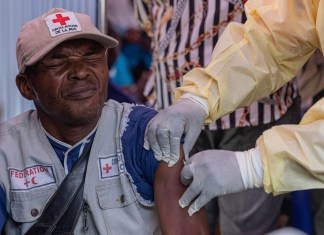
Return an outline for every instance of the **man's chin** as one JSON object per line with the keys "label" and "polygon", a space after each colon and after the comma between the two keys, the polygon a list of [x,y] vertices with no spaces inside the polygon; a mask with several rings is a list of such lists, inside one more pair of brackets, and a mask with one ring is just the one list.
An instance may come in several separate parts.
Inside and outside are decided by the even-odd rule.
{"label": "man's chin", "polygon": [[80,110],[79,108],[78,110],[74,112],[72,110],[68,110],[71,111],[66,113],[67,121],[69,122],[68,124],[72,126],[87,125],[97,123],[102,111],[102,107],[100,107],[94,108],[93,106],[91,107]]}

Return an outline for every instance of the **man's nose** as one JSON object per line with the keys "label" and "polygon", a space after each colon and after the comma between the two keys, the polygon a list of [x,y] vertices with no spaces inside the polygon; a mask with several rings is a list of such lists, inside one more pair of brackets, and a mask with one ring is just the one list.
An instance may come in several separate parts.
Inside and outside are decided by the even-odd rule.
{"label": "man's nose", "polygon": [[86,62],[84,61],[80,58],[72,58],[74,59],[70,59],[69,80],[70,79],[84,79],[89,75],[89,71]]}

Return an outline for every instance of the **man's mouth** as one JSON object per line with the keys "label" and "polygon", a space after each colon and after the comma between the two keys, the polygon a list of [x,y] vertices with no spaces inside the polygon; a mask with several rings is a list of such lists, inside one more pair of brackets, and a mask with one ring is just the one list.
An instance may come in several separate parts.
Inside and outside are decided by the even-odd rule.
{"label": "man's mouth", "polygon": [[92,97],[95,93],[96,95],[97,89],[93,87],[85,87],[83,88],[78,88],[70,90],[64,95],[66,99],[73,100],[77,100],[86,99]]}

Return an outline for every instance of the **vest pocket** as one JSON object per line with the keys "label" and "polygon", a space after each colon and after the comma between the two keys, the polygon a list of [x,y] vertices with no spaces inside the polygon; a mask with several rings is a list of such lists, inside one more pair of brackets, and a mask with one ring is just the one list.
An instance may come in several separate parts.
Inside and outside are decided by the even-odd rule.
{"label": "vest pocket", "polygon": [[96,191],[100,208],[103,209],[108,209],[124,207],[133,203],[137,200],[130,186],[131,183],[129,181],[126,177],[120,177],[122,178],[111,179],[104,182],[105,183],[97,186],[96,187]]}
{"label": "vest pocket", "polygon": [[28,191],[10,191],[10,197],[11,201],[10,203],[12,218],[17,222],[23,223],[26,222],[32,222],[38,219],[42,213],[45,206],[50,197],[53,195],[57,188],[57,186],[50,186],[52,187],[47,187],[40,189],[35,189]]}

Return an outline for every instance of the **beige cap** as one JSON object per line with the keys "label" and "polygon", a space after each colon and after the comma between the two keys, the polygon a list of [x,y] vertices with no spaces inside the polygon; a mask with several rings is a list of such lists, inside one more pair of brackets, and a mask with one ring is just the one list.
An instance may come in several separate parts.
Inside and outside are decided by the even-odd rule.
{"label": "beige cap", "polygon": [[98,42],[107,48],[115,47],[119,44],[117,40],[102,33],[93,25],[89,16],[81,13],[71,12],[64,9],[57,8],[53,8],[41,16],[26,23],[22,28],[19,34],[16,45],[16,54],[19,73],[25,73],[26,66],[30,66],[34,64],[44,57],[48,52],[61,43],[68,40],[81,38],[90,39]]}

